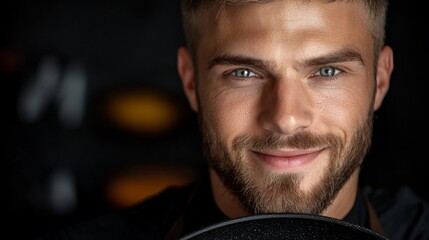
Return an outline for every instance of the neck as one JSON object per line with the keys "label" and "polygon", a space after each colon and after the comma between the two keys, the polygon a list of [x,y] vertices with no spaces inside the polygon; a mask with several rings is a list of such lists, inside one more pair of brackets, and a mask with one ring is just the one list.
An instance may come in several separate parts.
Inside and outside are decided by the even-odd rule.
{"label": "neck", "polygon": [[230,190],[226,188],[222,181],[214,170],[210,168],[210,173],[211,185],[215,203],[217,206],[227,217],[232,218],[242,217],[250,215],[247,211],[245,211],[241,204],[236,196],[232,194]]}

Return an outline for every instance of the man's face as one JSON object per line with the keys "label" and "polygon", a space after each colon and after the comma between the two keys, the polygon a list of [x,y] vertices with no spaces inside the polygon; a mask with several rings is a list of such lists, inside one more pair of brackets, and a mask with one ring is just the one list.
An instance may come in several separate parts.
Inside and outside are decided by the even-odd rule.
{"label": "man's face", "polygon": [[332,3],[289,1],[274,1],[269,3],[227,6],[220,11],[206,12],[200,28],[202,38],[199,42],[197,60],[197,83],[198,109],[204,144],[204,151],[211,167],[227,190],[238,199],[244,209],[251,213],[272,212],[295,212],[319,214],[326,209],[353,174],[357,172],[361,162],[370,144],[375,88],[373,46],[362,5],[343,2]]}

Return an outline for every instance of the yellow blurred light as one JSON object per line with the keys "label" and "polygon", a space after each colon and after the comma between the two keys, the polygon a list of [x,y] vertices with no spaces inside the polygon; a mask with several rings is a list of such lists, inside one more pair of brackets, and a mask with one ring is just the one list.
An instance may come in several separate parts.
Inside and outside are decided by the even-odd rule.
{"label": "yellow blurred light", "polygon": [[118,94],[112,98],[108,105],[109,114],[115,124],[119,125],[121,127],[135,132],[152,133],[157,133],[165,131],[173,127],[178,122],[178,107],[171,101],[164,96],[155,92],[143,91],[137,91],[135,92],[125,92],[121,94]]}

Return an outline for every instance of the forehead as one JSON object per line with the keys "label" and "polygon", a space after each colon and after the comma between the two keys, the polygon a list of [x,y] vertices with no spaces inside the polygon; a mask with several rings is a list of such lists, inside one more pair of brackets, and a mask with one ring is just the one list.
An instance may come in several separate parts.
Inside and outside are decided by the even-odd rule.
{"label": "forehead", "polygon": [[361,1],[293,1],[272,1],[265,3],[253,3],[233,5],[226,5],[220,8],[209,8],[205,10],[199,23],[200,40],[198,46],[198,52],[204,51],[209,54],[215,51],[228,51],[232,49],[245,49],[257,52],[262,42],[266,47],[279,42],[289,51],[293,48],[308,51],[316,50],[322,46],[333,47],[343,45],[348,48],[361,48],[360,50],[372,50],[372,40],[363,2]]}

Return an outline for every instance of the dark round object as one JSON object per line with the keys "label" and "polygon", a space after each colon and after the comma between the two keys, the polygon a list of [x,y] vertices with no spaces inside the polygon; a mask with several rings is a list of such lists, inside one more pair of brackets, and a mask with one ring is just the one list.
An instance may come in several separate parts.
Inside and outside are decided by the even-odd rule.
{"label": "dark round object", "polygon": [[336,219],[317,215],[295,214],[260,214],[226,221],[216,224],[207,227],[187,235],[179,240],[210,240],[219,239],[223,240],[234,239],[258,240],[289,239],[298,240],[302,239],[309,240],[336,240],[386,240],[388,239],[366,228]]}

